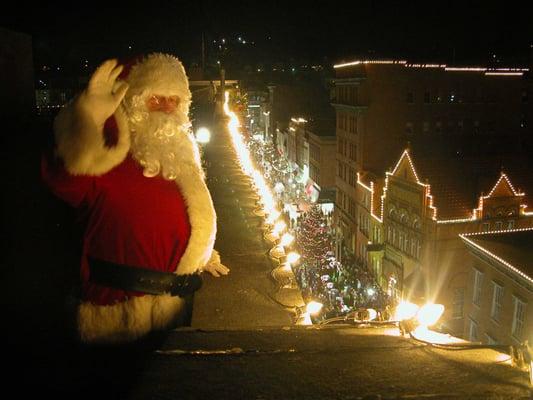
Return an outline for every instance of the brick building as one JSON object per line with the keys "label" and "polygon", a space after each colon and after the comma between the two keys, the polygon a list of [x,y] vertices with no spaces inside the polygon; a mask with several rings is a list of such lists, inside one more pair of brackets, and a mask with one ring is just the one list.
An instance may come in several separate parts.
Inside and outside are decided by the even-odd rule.
{"label": "brick building", "polygon": [[408,144],[422,155],[448,158],[460,156],[472,157],[489,154],[494,156],[532,149],[531,144],[530,126],[533,120],[533,108],[530,103],[531,84],[527,68],[509,68],[493,69],[477,67],[459,68],[428,64],[410,64],[405,61],[356,61],[335,66],[334,92],[332,103],[336,112],[337,160],[337,206],[335,218],[338,229],[338,254],[343,250],[355,255],[364,248],[359,237],[359,214],[368,212],[361,222],[365,224],[363,230],[373,229],[368,211],[369,204],[368,197],[357,195],[357,173],[374,176],[373,181],[377,185],[391,162]]}
{"label": "brick building", "polygon": [[356,190],[358,202],[361,206],[357,208],[357,236],[356,256],[374,271],[379,282],[392,295],[409,299],[416,302],[434,301],[445,305],[446,311],[443,319],[448,330],[458,335],[462,335],[465,322],[465,300],[470,272],[465,266],[465,260],[470,256],[458,235],[479,232],[533,227],[533,214],[526,204],[533,204],[520,189],[515,188],[510,177],[522,188],[533,188],[533,178],[524,159],[506,160],[510,176],[479,160],[468,159],[460,160],[414,160],[406,149],[391,172],[387,172],[382,179],[370,180],[372,176],[358,174]]}
{"label": "brick building", "polygon": [[533,228],[529,228],[461,235],[461,238],[471,255],[466,261],[465,269],[468,277],[465,295],[465,311],[464,337],[472,341],[481,341],[485,343],[518,344],[527,340],[533,344],[533,249],[531,245],[533,241]]}

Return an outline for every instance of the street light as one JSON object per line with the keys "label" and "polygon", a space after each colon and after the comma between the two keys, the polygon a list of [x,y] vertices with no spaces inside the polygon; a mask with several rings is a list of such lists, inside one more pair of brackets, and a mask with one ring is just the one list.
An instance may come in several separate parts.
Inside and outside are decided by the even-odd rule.
{"label": "street light", "polygon": [[318,314],[321,310],[323,306],[322,303],[316,302],[317,301],[312,301],[305,306],[305,311],[301,310],[300,311],[301,314],[298,316],[298,320],[296,321],[296,325],[312,325],[311,315],[313,315]]}
{"label": "street light", "polygon": [[210,140],[211,135],[209,129],[208,129],[204,127],[200,127],[196,132],[196,141],[199,143],[204,144],[209,142]]}

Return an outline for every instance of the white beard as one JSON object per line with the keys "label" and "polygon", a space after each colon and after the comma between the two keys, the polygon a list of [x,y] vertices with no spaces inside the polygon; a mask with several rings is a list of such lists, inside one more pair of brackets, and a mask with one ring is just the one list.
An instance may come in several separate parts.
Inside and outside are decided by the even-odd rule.
{"label": "white beard", "polygon": [[138,161],[144,169],[143,174],[147,177],[153,177],[161,174],[166,180],[174,180],[183,174],[198,173],[203,177],[199,148],[190,130],[190,123],[186,114],[179,111],[169,114],[161,112],[149,112],[143,104],[131,109],[129,113],[129,121],[132,135],[131,150],[133,158]]}

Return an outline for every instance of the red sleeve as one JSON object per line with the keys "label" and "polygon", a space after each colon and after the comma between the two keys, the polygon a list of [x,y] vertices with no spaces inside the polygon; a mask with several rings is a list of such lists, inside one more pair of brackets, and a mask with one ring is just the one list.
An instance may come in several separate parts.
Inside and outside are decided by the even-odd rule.
{"label": "red sleeve", "polygon": [[78,176],[72,175],[65,169],[62,161],[54,156],[50,150],[43,154],[41,161],[41,176],[44,182],[56,196],[63,200],[73,207],[78,208],[87,200],[90,194],[94,189],[94,177],[88,176]]}

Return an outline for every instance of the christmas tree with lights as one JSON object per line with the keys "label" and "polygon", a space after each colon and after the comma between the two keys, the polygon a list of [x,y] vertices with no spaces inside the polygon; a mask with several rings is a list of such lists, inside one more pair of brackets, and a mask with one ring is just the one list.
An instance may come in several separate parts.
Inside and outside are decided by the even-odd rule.
{"label": "christmas tree with lights", "polygon": [[312,268],[319,268],[324,265],[327,260],[327,255],[331,247],[326,218],[319,205],[313,204],[310,209],[303,215],[297,237],[296,243],[302,257],[302,261]]}

